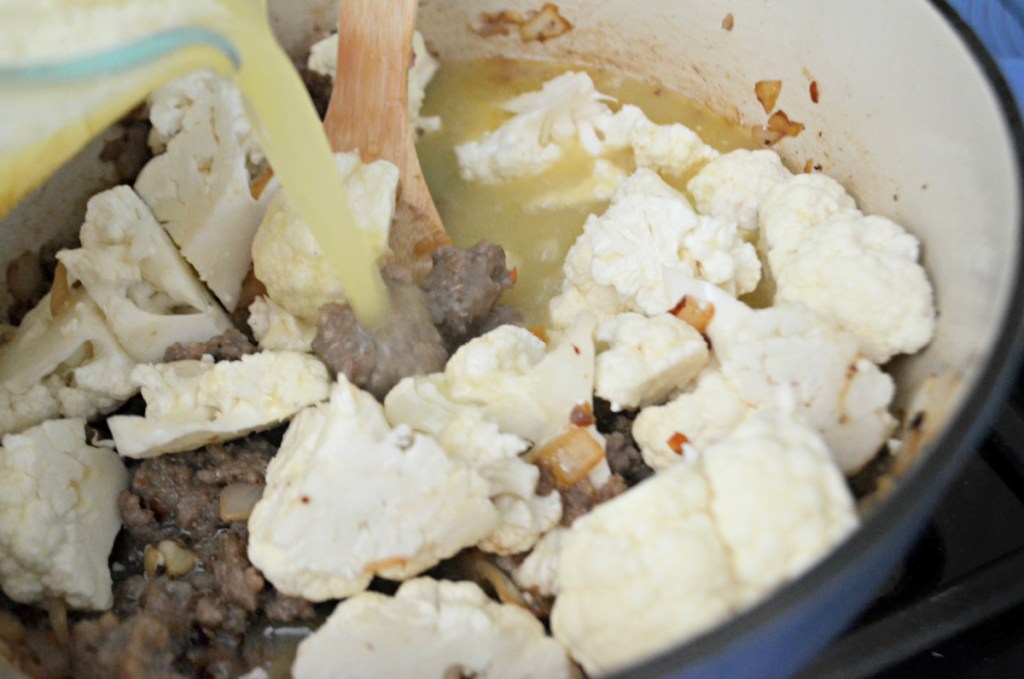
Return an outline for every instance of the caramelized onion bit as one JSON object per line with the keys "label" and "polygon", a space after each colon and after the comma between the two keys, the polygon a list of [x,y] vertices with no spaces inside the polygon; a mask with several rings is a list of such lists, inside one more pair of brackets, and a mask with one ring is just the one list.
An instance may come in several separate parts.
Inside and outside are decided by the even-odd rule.
{"label": "caramelized onion bit", "polygon": [[187,574],[192,571],[196,563],[196,557],[195,553],[174,541],[168,540],[163,540],[155,545],[147,545],[144,551],[144,571],[147,577],[152,578],[159,574],[161,568],[169,577],[179,577]]}
{"label": "caramelized onion bit", "polygon": [[525,597],[506,572],[493,563],[485,554],[477,550],[470,550],[459,556],[459,567],[463,569],[468,577],[482,586],[486,590],[491,588],[501,603],[516,605],[528,610],[532,610]]}
{"label": "caramelized onion bit", "polygon": [[273,171],[270,167],[266,167],[261,173],[251,180],[249,185],[251,194],[254,199],[259,199],[274,175]]}
{"label": "caramelized onion bit", "polygon": [[732,31],[734,27],[734,17],[731,12],[727,13],[722,22],[722,28],[727,31]]}
{"label": "caramelized onion bit", "polygon": [[574,425],[580,427],[588,427],[592,425],[596,422],[591,405],[587,403],[575,405],[570,414],[570,422]]}
{"label": "caramelized onion bit", "polygon": [[61,645],[67,645],[70,641],[70,631],[68,617],[67,607],[64,601],[59,599],[47,599],[43,605],[48,614],[50,625],[56,639]]}
{"label": "caramelized onion bit", "polygon": [[667,444],[670,449],[677,454],[682,455],[684,446],[689,443],[689,439],[685,435],[680,432],[676,432],[668,439]]}
{"label": "caramelized onion bit", "polygon": [[543,42],[560,36],[571,30],[572,24],[566,19],[560,15],[558,7],[552,3],[547,3],[539,11],[529,15],[525,21],[519,25],[520,38],[525,42],[537,41]]}
{"label": "caramelized onion bit", "polygon": [[604,451],[601,446],[585,429],[573,428],[534,449],[529,456],[529,460],[551,472],[559,489],[568,489],[586,476],[604,458]]}
{"label": "caramelized onion bit", "polygon": [[752,134],[756,144],[764,147],[768,147],[772,146],[781,140],[785,135],[780,132],[761,126],[754,126],[752,129]]}
{"label": "caramelized onion bit", "polygon": [[232,483],[222,489],[219,498],[219,512],[221,520],[228,522],[235,521],[247,520],[256,504],[262,496],[264,488],[262,484],[238,483]]}
{"label": "caramelized onion bit", "polygon": [[790,120],[784,111],[780,110],[772,114],[767,123],[767,129],[780,133],[784,136],[795,137],[799,135],[803,130],[805,126],[801,123]]}
{"label": "caramelized onion bit", "polygon": [[782,86],[782,82],[778,80],[763,80],[755,83],[754,90],[757,98],[766,114],[769,114],[775,107]]}
{"label": "caramelized onion bit", "polygon": [[704,334],[707,327],[713,318],[715,313],[715,309],[714,305],[709,303],[706,307],[701,307],[696,300],[691,300],[685,295],[676,306],[670,311],[676,317],[690,325],[699,332]]}
{"label": "caramelized onion bit", "polygon": [[525,16],[519,12],[508,10],[492,13],[482,13],[470,29],[481,36],[508,35],[513,27],[517,28],[520,38],[524,42],[538,41],[543,42],[560,36],[571,30],[572,24],[560,14],[558,7],[552,3],[547,3],[539,10],[530,13]]}

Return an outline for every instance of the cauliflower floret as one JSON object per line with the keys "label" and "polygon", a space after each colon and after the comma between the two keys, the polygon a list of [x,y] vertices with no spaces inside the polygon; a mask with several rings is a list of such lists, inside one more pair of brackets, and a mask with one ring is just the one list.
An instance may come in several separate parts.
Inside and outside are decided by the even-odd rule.
{"label": "cauliflower floret", "polygon": [[788,415],[764,410],[748,419],[731,436],[707,450],[703,459],[690,464],[677,465],[579,518],[564,537],[558,573],[559,594],[551,616],[553,634],[591,674],[606,673],[693,637],[802,573],[850,532],[857,524],[853,501],[820,436]]}
{"label": "cauliflower floret", "polygon": [[50,420],[21,433],[4,435],[0,451],[0,583],[6,595],[17,602],[34,603],[52,597],[63,599],[73,609],[108,610],[113,602],[111,575],[108,568],[108,557],[121,524],[116,498],[128,485],[127,471],[108,443],[87,444],[84,419]]}
{"label": "cauliflower floret", "polygon": [[261,349],[275,351],[293,351],[309,354],[312,350],[311,346],[317,331],[317,326],[302,320],[291,314],[265,296],[255,298],[249,309],[248,323]]}
{"label": "cauliflower floret", "polygon": [[634,420],[632,432],[647,465],[660,472],[682,460],[691,459],[709,446],[725,437],[752,412],[752,408],[736,391],[717,368],[708,368],[699,377],[693,390],[681,394],[665,405],[645,407]]}
{"label": "cauliflower floret", "polygon": [[602,145],[594,126],[594,120],[611,112],[603,102],[612,98],[598,92],[587,73],[567,72],[544,83],[541,90],[520,95],[505,103],[502,109],[515,115],[495,130],[485,135],[482,140],[457,145],[455,149],[463,179],[494,182],[539,174],[553,165],[564,156],[566,147],[576,140],[593,155],[598,155]]}
{"label": "cauliflower floret", "polygon": [[479,410],[467,407],[462,409],[455,418],[440,434],[439,441],[451,458],[463,462],[489,483],[489,494],[500,518],[498,526],[478,544],[482,550],[499,554],[516,554],[528,551],[542,534],[554,528],[562,516],[561,498],[557,492],[541,497],[535,493],[540,472],[538,467],[523,460],[519,457],[530,445],[516,435],[502,433],[496,424],[486,420]]}
{"label": "cauliflower floret", "polygon": [[554,596],[558,594],[557,580],[562,546],[567,529],[558,527],[545,534],[534,546],[532,550],[513,572],[512,576],[515,582],[520,588],[534,592],[542,596]]}
{"label": "cauliflower floret", "polygon": [[404,583],[392,598],[372,591],[362,593],[341,603],[318,631],[300,643],[292,670],[295,679],[366,677],[374,676],[398,679],[442,679],[452,676],[468,676],[496,679],[529,679],[534,677],[569,679],[577,674],[564,649],[546,634],[542,625],[529,613],[518,606],[493,602],[475,583],[439,581],[422,578]]}
{"label": "cauliflower floret", "polygon": [[670,314],[661,314],[650,318],[634,313],[624,313],[600,324],[595,335],[596,339],[609,345],[608,349],[598,354],[596,364],[595,390],[597,395],[611,402],[613,411],[625,408],[633,409],[661,402],[674,390],[684,388],[707,364],[709,356],[706,341],[694,328]]}
{"label": "cauliflower floret", "polygon": [[855,202],[842,185],[827,175],[802,173],[795,175],[770,187],[761,199],[758,214],[761,231],[760,246],[767,256],[770,270],[775,274],[783,267],[786,260],[796,249],[808,231],[830,218],[839,215],[860,215]]}
{"label": "cauliflower floret", "polygon": [[761,265],[754,247],[740,239],[735,222],[695,214],[684,196],[669,187],[651,170],[639,169],[616,193],[607,211],[601,216],[590,215],[581,235],[567,254],[561,291],[550,305],[554,324],[563,324],[580,299],[603,320],[622,311],[636,311],[652,316],[672,309],[679,301],[668,282],[670,274],[705,280],[737,295],[753,290],[760,279]]}
{"label": "cauliflower floret", "polygon": [[130,187],[120,186],[94,196],[89,200],[85,220],[80,232],[81,248],[59,252],[56,257],[67,268],[69,284],[79,280],[104,314],[108,325],[121,344],[137,362],[160,361],[166,348],[175,343],[203,342],[222,333],[232,326],[229,318],[196,278],[167,235],[156,222],[149,209]]}
{"label": "cauliflower floret", "polygon": [[735,220],[741,231],[752,234],[758,231],[758,209],[767,192],[774,186],[788,179],[792,174],[782,163],[778,154],[770,150],[751,150],[739,149],[720,156],[710,162],[686,185],[694,199],[697,210],[703,214]]}
{"label": "cauliflower floret", "polygon": [[550,352],[545,353],[545,344],[526,329],[510,325],[501,326],[463,345],[450,359],[445,370],[446,392],[454,402],[478,407],[487,416],[497,422],[502,431],[513,433],[533,443],[541,443],[561,434],[569,425],[571,411],[577,406],[592,403],[595,353],[593,339],[595,324],[593,315],[585,314],[579,318]]}
{"label": "cauliflower floret", "polygon": [[[282,192],[272,202],[252,244],[254,274],[266,287],[268,297],[291,314],[314,326],[318,320],[318,310],[322,304],[345,301],[345,295],[333,266],[322,253],[319,244],[310,229],[294,210],[288,197]],[[388,234],[394,211],[399,175],[397,167],[388,161],[379,160],[365,165],[359,160],[358,152],[335,154],[341,176],[346,185],[349,203],[355,224],[362,232],[374,253],[380,256],[387,251]]]}
{"label": "cauliflower floret", "polygon": [[640,168],[647,168],[675,176],[682,176],[699,164],[719,156],[719,152],[704,143],[694,131],[680,123],[658,125],[649,120],[639,107],[626,104],[615,114],[603,116],[596,121],[596,126],[604,137],[603,150],[607,152],[628,148],[632,149],[636,166]]}
{"label": "cauliflower floret", "polygon": [[139,390],[129,378],[135,363],[110,332],[99,309],[83,290],[72,289],[54,318],[50,293],[46,295],[24,318],[21,325],[10,340],[0,348],[0,434],[15,432],[59,416],[88,418],[114,410]]}
{"label": "cauliflower floret", "polygon": [[365,589],[376,574],[393,580],[414,576],[488,535],[498,523],[498,516],[489,499],[488,483],[465,464],[451,458],[433,437],[413,433],[406,426],[391,428],[379,403],[340,376],[332,391],[330,401],[303,411],[293,421],[267,471],[267,488],[249,518],[249,558],[281,592],[317,601],[349,596]]}
{"label": "cauliflower floret", "polygon": [[250,189],[250,173],[263,159],[245,115],[240,94],[235,86],[209,73],[195,73],[174,81],[154,92],[150,98],[150,119],[154,126],[152,142],[158,150],[166,143],[166,152],[153,158],[143,169],[136,182],[135,189],[180,248],[181,253],[226,308],[233,311],[238,302],[242,283],[250,266],[250,245],[266,209],[266,201],[254,198]]}
{"label": "cauliflower floret", "polygon": [[723,620],[738,607],[728,554],[718,537],[709,511],[710,499],[704,476],[685,465],[677,465],[596,508],[573,523],[564,536],[557,578],[558,593],[551,616],[552,633],[591,676],[607,673],[691,637]]}
{"label": "cauliflower floret", "polygon": [[[439,67],[437,60],[428,51],[421,33],[417,31],[413,33],[413,61],[408,74],[408,114],[416,133],[423,134],[441,130],[442,122],[438,116],[422,117],[420,114],[425,97],[425,91]],[[338,34],[333,34],[311,46],[307,66],[312,71],[329,77],[333,80],[336,76],[338,47]]]}
{"label": "cauliflower floret", "polygon": [[[888,409],[894,394],[893,379],[860,354],[856,337],[835,327],[801,304],[753,310],[714,287],[691,281],[686,287],[679,285],[686,295],[714,306],[714,315],[706,329],[723,377],[734,395],[752,409],[781,405],[794,408],[824,435],[837,462],[845,472],[855,472],[879,450],[896,424]],[[707,418],[706,413],[686,415],[696,399],[692,398],[639,417],[633,431],[643,447],[653,447],[644,459],[662,466],[671,459],[665,437],[677,431],[692,442],[690,417]],[[715,442],[703,436],[700,446]]]}
{"label": "cauliflower floret", "polygon": [[703,459],[703,470],[711,491],[710,510],[720,537],[732,556],[731,570],[740,588],[740,601],[747,605],[766,595],[779,584],[800,575],[856,528],[858,523],[854,501],[842,473],[836,466],[823,439],[791,415],[773,410],[763,410],[749,418],[729,436],[707,450]]}
{"label": "cauliflower floret", "polygon": [[244,356],[238,361],[183,360],[159,365],[141,364],[134,369],[130,378],[140,387],[147,404],[145,417],[123,415],[110,417],[107,421],[119,453],[125,457],[146,458],[168,453],[192,450],[211,443],[239,438],[253,432],[269,428],[287,419],[303,408],[327,398],[329,391],[329,376],[323,364],[312,356],[291,352],[263,352]]}
{"label": "cauliflower floret", "polygon": [[776,275],[776,303],[802,303],[856,337],[864,355],[881,365],[897,354],[916,352],[930,341],[934,333],[935,315],[932,289],[922,266],[918,263],[919,245],[917,239],[897,224],[882,217],[841,216],[826,221],[807,233]]}
{"label": "cauliflower floret", "polygon": [[516,115],[478,141],[467,142],[456,147],[456,153],[462,175],[465,179],[491,183],[540,174],[564,157],[567,148],[576,142],[593,157],[630,148],[637,166],[681,175],[700,163],[718,156],[718,152],[703,143],[697,134],[682,124],[655,125],[636,106],[625,105],[615,114],[605,103],[614,99],[597,91],[589,75],[581,72],[568,72],[547,81],[540,90],[521,95],[505,103],[502,109]]}

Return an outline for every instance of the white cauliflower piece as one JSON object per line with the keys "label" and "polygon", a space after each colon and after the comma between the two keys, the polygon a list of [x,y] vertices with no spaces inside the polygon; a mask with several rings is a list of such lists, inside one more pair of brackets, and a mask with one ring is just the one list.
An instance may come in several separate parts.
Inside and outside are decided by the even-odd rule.
{"label": "white cauliflower piece", "polygon": [[771,150],[753,150],[739,149],[720,156],[711,161],[694,177],[687,183],[687,188],[694,199],[697,210],[703,214],[735,220],[739,228],[744,232],[752,234],[758,231],[758,212],[761,202],[772,187],[788,179],[792,174],[783,164],[778,154]]}
{"label": "white cauliflower piece", "polygon": [[54,318],[52,311],[51,294],[47,294],[25,317],[12,338],[0,348],[0,434],[16,432],[54,417],[78,417],[87,419],[114,410],[139,390],[129,378],[135,363],[120,345],[107,326],[102,313],[84,291],[75,288]]}
{"label": "white cauliflower piece", "polygon": [[423,571],[490,534],[499,519],[490,501],[488,483],[465,464],[450,458],[434,438],[411,432],[408,427],[391,428],[378,401],[352,386],[342,375],[331,392],[330,402],[302,411],[293,421],[267,471],[267,488],[250,516],[248,557],[280,591],[315,601],[346,597],[364,590],[375,575],[391,579],[405,579]]}
{"label": "white cauliflower piece", "polygon": [[62,599],[73,609],[108,610],[113,605],[112,582],[108,566],[108,557],[121,524],[117,502],[118,494],[128,486],[128,472],[108,443],[87,444],[84,419],[49,420],[20,434],[4,435],[0,452],[0,584],[8,597],[21,603],[35,603],[51,597]]}
{"label": "white cauliflower piece", "polygon": [[491,533],[482,539],[478,546],[485,551],[500,554],[515,554],[528,551],[541,535],[555,527],[562,517],[561,499],[558,492],[539,497],[535,492],[540,473],[540,468],[518,457],[530,447],[527,442],[515,435],[502,433],[496,424],[486,420],[479,410],[465,407],[440,434],[439,441],[451,458],[461,461],[486,480],[490,487],[489,495],[499,515],[499,524]]}
{"label": "white cauliflower piece", "polygon": [[387,677],[395,679],[442,679],[453,676],[469,676],[494,679],[530,679],[535,677],[569,679],[577,674],[563,647],[546,635],[542,625],[528,612],[516,606],[493,602],[475,583],[439,581],[421,578],[404,583],[392,598],[372,591],[361,593],[339,604],[323,626],[299,645],[291,673],[297,679]]}
{"label": "white cauliflower piece", "polygon": [[857,525],[853,501],[820,436],[789,416],[765,410],[751,417],[726,439],[707,450],[703,459],[691,464],[677,465],[597,508],[574,523],[564,538],[558,576],[559,593],[551,617],[553,633],[590,674],[607,673],[698,635],[808,569]]}
{"label": "white cauliflower piece", "polygon": [[738,606],[728,553],[718,536],[709,510],[710,497],[703,475],[686,465],[677,465],[607,502],[601,504],[575,522],[564,536],[557,578],[558,593],[551,616],[552,633],[591,676],[608,673],[693,636],[727,618]]}
{"label": "white cauliflower piece", "polygon": [[649,120],[638,107],[626,104],[616,113],[598,120],[596,125],[604,137],[605,151],[613,151],[628,147],[632,149],[637,167],[650,169],[676,176],[682,176],[699,164],[718,157],[720,153],[704,143],[694,131],[680,123],[658,125]]}
{"label": "white cauliflower piece", "polygon": [[570,415],[574,407],[591,403],[593,390],[595,352],[593,340],[595,321],[591,314],[583,314],[548,353],[543,342],[527,330],[516,326],[504,325],[466,343],[450,359],[445,370],[446,395],[456,403],[475,406],[499,425],[502,431],[513,433],[533,443],[541,443],[557,436],[570,426]]}
{"label": "white cauliflower piece", "polygon": [[226,308],[233,311],[239,300],[241,286],[250,266],[250,245],[266,209],[265,201],[255,199],[250,189],[250,174],[263,159],[246,116],[240,94],[235,86],[209,73],[195,73],[171,82],[153,93],[150,98],[150,119],[154,126],[151,141],[158,150],[166,144],[166,152],[153,158],[143,169],[136,181],[135,189],[180,248],[181,253]]}
{"label": "white cauliflower piece", "polygon": [[767,256],[770,270],[775,274],[783,267],[785,262],[801,243],[808,231],[832,217],[839,215],[861,215],[854,200],[837,181],[826,175],[815,173],[805,173],[795,175],[770,187],[761,198],[758,213],[761,236],[760,246]]}
{"label": "white cauliflower piece", "polygon": [[[254,274],[266,287],[268,297],[285,310],[307,323],[317,324],[319,306],[328,303],[345,301],[345,294],[334,267],[320,250],[319,244],[310,229],[295,211],[287,195],[282,192],[272,202],[252,244]],[[363,165],[357,152],[334,154],[348,193],[349,203],[355,224],[363,233],[373,252],[380,256],[387,251],[388,234],[394,210],[399,175],[397,167],[388,161],[380,160]]]}
{"label": "white cauliflower piece", "polygon": [[595,393],[610,402],[613,410],[633,409],[661,402],[675,390],[686,387],[707,364],[709,355],[706,341],[694,328],[671,314],[662,314],[649,318],[640,314],[624,313],[600,324],[595,335],[596,339],[607,344],[609,348],[598,354],[596,364]]}
{"label": "white cauliflower piece", "polygon": [[291,352],[263,352],[244,356],[238,361],[185,360],[156,365],[142,364],[133,369],[131,378],[141,389],[147,405],[145,417],[123,415],[110,417],[107,421],[119,453],[125,457],[146,458],[168,453],[192,450],[211,443],[239,438],[253,432],[269,428],[287,419],[303,408],[327,398],[329,391],[329,377],[325,366],[312,356]]}
{"label": "white cauliflower piece", "polygon": [[294,316],[265,296],[255,298],[249,309],[248,323],[261,349],[275,351],[290,351],[309,353],[317,331],[317,326]]}
{"label": "white cauliflower piece", "polygon": [[108,325],[120,343],[137,362],[153,362],[161,360],[167,347],[175,343],[204,342],[232,327],[230,319],[199,282],[170,239],[155,221],[149,209],[130,187],[119,186],[93,196],[88,203],[85,220],[80,232],[81,248],[59,252],[56,257],[67,269],[69,283],[80,282],[105,315]]}
{"label": "white cauliflower piece", "polygon": [[[441,130],[442,122],[438,116],[422,117],[420,114],[425,97],[425,90],[438,70],[439,64],[427,49],[421,33],[416,30],[413,35],[413,61],[408,74],[408,114],[416,133],[423,134]],[[338,47],[338,37],[335,33],[311,46],[306,66],[312,71],[329,77],[333,80],[336,76]]]}
{"label": "white cauliflower piece", "polygon": [[558,592],[557,584],[562,545],[568,529],[557,527],[547,533],[537,541],[532,550],[513,572],[512,576],[516,584],[521,588],[543,596],[556,596]]}
{"label": "white cauliflower piece", "polygon": [[[834,457],[845,472],[854,473],[878,451],[894,428],[896,422],[887,409],[895,393],[892,378],[862,356],[855,336],[836,328],[803,305],[790,305],[754,310],[712,286],[691,282],[680,290],[700,301],[714,305],[714,316],[705,330],[714,349],[721,373],[735,395],[751,408],[756,409],[780,405],[794,409],[824,435]],[[665,422],[648,434],[641,432],[646,441],[657,443],[671,425],[668,415],[681,416],[687,406],[681,405],[653,416]],[[657,456],[663,461],[669,459],[663,448]],[[689,438],[689,431],[679,430]]]}
{"label": "white cauliflower piece", "polygon": [[719,536],[732,556],[731,570],[739,586],[740,601],[744,604],[753,603],[781,584],[800,575],[858,526],[855,504],[842,473],[836,466],[824,441],[816,432],[790,415],[774,410],[762,410],[748,419],[729,436],[706,451],[703,460],[703,470],[711,492],[710,508]]}
{"label": "white cauliflower piece", "polygon": [[670,188],[651,170],[639,169],[616,193],[607,211],[600,217],[591,215],[585,224],[583,232],[567,255],[563,270],[564,277],[560,294],[551,304],[553,322],[558,324],[567,320],[566,310],[577,305],[560,298],[580,299],[603,320],[620,311],[637,311],[651,316],[672,309],[679,301],[667,281],[672,274],[708,281],[736,295],[753,290],[760,279],[761,267],[755,248],[740,238],[735,222],[696,214],[683,195]]}
{"label": "white cauliflower piece", "polygon": [[504,103],[503,110],[516,115],[478,141],[472,141],[456,146],[455,151],[463,179],[490,183],[539,174],[549,168],[564,156],[567,147],[577,141],[594,156],[600,153],[602,143],[594,126],[597,119],[611,114],[604,102],[612,98],[597,91],[589,75],[581,72],[566,72],[544,83],[541,90],[520,95]]}
{"label": "white cauliflower piece", "polygon": [[634,420],[632,432],[647,465],[660,472],[683,460],[693,459],[709,446],[725,437],[752,412],[753,408],[738,393],[717,368],[708,368],[699,377],[693,390],[682,393],[665,405],[645,407]]}
{"label": "white cauliflower piece", "polygon": [[417,430],[438,436],[464,408],[478,409],[486,418],[498,424],[500,431],[513,434],[532,443],[541,443],[555,437],[568,428],[573,407],[591,403],[594,377],[593,314],[583,314],[551,351],[547,352],[544,342],[525,329],[510,325],[501,326],[464,344],[449,360],[444,373],[404,378],[385,398],[385,409],[391,422],[407,424]]}
{"label": "white cauliflower piece", "polygon": [[923,267],[918,263],[919,245],[918,240],[896,223],[879,216],[838,216],[820,224],[807,233],[776,275],[776,303],[804,303],[819,315],[855,336],[864,355],[876,363],[883,364],[896,354],[917,352],[931,340],[935,326],[935,312],[932,289]]}

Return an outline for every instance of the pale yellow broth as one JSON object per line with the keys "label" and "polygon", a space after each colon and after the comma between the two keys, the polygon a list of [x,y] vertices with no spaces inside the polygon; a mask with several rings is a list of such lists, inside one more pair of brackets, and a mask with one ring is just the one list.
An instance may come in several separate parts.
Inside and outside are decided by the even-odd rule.
{"label": "pale yellow broth", "polygon": [[[510,117],[500,105],[519,94],[539,89],[544,82],[569,70],[587,70],[599,91],[617,98],[609,104],[614,110],[626,102],[638,106],[657,124],[680,122],[697,132],[705,142],[722,152],[757,147],[749,130],[730,123],[702,105],[655,84],[623,78],[617,74],[555,62],[488,60],[445,63],[427,90],[422,116],[441,116],[442,130],[426,135],[417,143],[420,161],[430,189],[448,233],[459,246],[468,247],[485,238],[504,246],[511,266],[517,270],[517,285],[501,299],[524,313],[528,325],[545,325],[548,301],[558,290],[561,268],[566,253],[580,232],[589,213],[601,214],[608,203],[594,200],[558,208],[531,206],[541,195],[568,190],[587,181],[593,173],[594,159],[580,149],[570,153],[554,167],[539,176],[492,184],[462,180],[453,147],[468,141],[477,140]],[[626,154],[613,159],[629,173],[635,168],[630,156]],[[683,191],[688,177],[664,177],[670,184]]]}

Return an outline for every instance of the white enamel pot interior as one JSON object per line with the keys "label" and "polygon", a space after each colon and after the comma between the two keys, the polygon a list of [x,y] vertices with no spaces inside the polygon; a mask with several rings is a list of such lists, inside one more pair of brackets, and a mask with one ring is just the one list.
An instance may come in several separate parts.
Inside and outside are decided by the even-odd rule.
{"label": "white enamel pot interior", "polygon": [[[940,316],[936,338],[923,353],[896,363],[900,407],[924,410],[924,428],[903,446],[914,457],[892,491],[867,512],[862,528],[818,566],[753,609],[697,639],[623,671],[622,677],[779,677],[793,674],[851,619],[881,583],[971,451],[1015,375],[1024,306],[1021,255],[1021,130],[1015,107],[991,60],[945,4],[920,1],[860,0],[563,0],[557,4],[574,29],[554,41],[524,44],[515,36],[481,38],[468,27],[483,12],[538,9],[540,0],[426,0],[421,4],[420,30],[441,61],[497,56],[576,61],[660,83],[725,113],[733,110],[746,125],[763,124],[766,117],[753,93],[754,82],[767,78],[784,82],[778,106],[807,129],[776,147],[794,170],[812,160],[847,186],[865,211],[885,215],[906,226],[923,241],[923,260],[935,286]],[[0,265],[79,225],[87,197],[115,181],[113,169],[95,160],[101,139],[0,224]],[[332,27],[336,0],[269,0],[282,43],[295,54]],[[817,82],[818,102],[809,95],[811,81]],[[884,305],[887,300],[865,300],[865,304]],[[731,13],[732,30],[722,27]]]}

